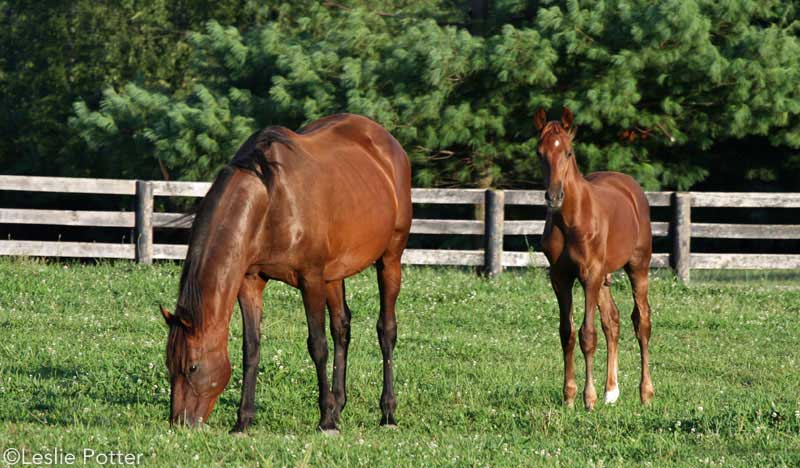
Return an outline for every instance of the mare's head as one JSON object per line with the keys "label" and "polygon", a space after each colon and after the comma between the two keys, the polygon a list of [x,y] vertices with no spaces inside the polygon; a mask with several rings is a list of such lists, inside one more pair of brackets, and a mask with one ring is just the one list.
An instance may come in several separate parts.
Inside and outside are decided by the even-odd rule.
{"label": "mare's head", "polygon": [[[217,399],[228,383],[231,371],[227,345],[228,321],[219,322],[222,315],[215,312],[226,307],[223,295],[231,288],[222,283],[208,283],[208,278],[226,278],[228,271],[223,268],[231,263],[207,248],[214,233],[221,230],[212,230],[211,226],[236,224],[229,220],[222,221],[215,219],[215,213],[234,172],[232,168],[225,168],[220,172],[206,196],[199,204],[192,226],[188,251],[180,279],[178,300],[174,315],[161,306],[161,312],[169,328],[166,350],[166,363],[169,374],[171,389],[171,402],[170,423],[195,426],[207,421]],[[206,277],[206,284],[201,286],[201,277]],[[222,209],[221,214],[232,212]]]}
{"label": "mare's head", "polygon": [[171,384],[171,405],[170,420],[171,424],[183,424],[195,427],[207,420],[218,398],[228,383],[231,373],[231,366],[228,356],[227,339],[215,339],[203,334],[192,320],[179,312],[174,315],[161,306],[161,312],[169,327],[169,333],[166,352],[166,362]]}
{"label": "mare's head", "polygon": [[534,120],[536,127],[540,132],[537,153],[541,163],[546,191],[545,196],[548,208],[553,211],[561,210],[564,200],[564,182],[570,168],[575,163],[574,158],[573,140],[575,135],[575,128],[573,124],[573,114],[568,108],[564,107],[561,121],[548,121],[544,109],[539,109],[535,115]]}

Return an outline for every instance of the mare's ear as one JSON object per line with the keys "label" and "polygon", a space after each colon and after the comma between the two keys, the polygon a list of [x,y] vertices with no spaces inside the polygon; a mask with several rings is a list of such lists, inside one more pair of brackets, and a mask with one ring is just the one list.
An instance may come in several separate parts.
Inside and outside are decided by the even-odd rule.
{"label": "mare's ear", "polygon": [[160,309],[161,313],[164,318],[167,325],[170,326],[180,324],[184,326],[185,328],[190,329],[192,325],[191,321],[185,318],[176,316],[176,315],[170,313],[167,309],[160,305]]}
{"label": "mare's ear", "polygon": [[167,309],[162,306],[164,305],[159,305],[161,313],[167,325],[170,326],[175,322],[175,316],[170,313]]}
{"label": "mare's ear", "polygon": [[573,120],[573,114],[566,105],[563,109],[561,120],[562,127],[566,130],[570,130],[572,128]]}
{"label": "mare's ear", "polygon": [[546,113],[543,108],[539,108],[539,110],[535,113],[534,120],[535,125],[538,131],[541,131],[545,125],[547,121]]}

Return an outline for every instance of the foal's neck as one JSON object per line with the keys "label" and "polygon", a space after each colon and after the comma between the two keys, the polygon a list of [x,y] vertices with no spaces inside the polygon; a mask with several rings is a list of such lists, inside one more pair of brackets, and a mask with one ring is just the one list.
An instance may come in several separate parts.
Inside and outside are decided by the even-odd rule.
{"label": "foal's neck", "polygon": [[583,176],[578,167],[574,157],[570,161],[570,166],[565,175],[563,188],[564,192],[564,201],[560,210],[555,213],[555,220],[561,224],[567,230],[571,230],[584,228],[587,220],[591,220],[591,216],[592,206],[589,191],[589,184]]}

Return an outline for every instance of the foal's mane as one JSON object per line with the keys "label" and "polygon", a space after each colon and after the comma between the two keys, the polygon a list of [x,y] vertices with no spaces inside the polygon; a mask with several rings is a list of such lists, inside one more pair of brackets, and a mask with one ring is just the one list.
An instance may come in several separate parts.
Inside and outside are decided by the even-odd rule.
{"label": "foal's mane", "polygon": [[[204,254],[214,211],[223,195],[232,175],[237,169],[247,171],[257,175],[271,193],[274,183],[274,176],[280,165],[271,158],[272,143],[279,143],[292,148],[294,144],[287,128],[273,126],[253,133],[240,148],[230,163],[219,172],[207,194],[189,215],[194,214],[195,218],[191,230],[189,247],[180,278],[179,293],[175,316],[191,324],[191,330],[199,330],[203,327],[202,294],[198,274],[204,262]],[[190,331],[177,319],[171,328],[167,346],[172,348],[175,364],[185,368],[185,361],[188,357],[178,344],[182,340],[178,337]]]}
{"label": "foal's mane", "polygon": [[569,132],[563,128],[562,123],[556,120],[546,122],[540,133],[540,140],[552,134],[557,136],[560,135],[565,135],[569,138]]}

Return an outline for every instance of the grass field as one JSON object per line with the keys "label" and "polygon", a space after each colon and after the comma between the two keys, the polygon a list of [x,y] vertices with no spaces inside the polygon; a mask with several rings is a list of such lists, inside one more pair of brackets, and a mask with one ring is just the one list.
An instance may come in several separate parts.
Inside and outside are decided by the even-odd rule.
{"label": "grass field", "polygon": [[[166,421],[170,392],[163,363],[166,331],[156,305],[174,306],[180,269],[177,265],[138,266],[128,262],[87,265],[0,259],[0,451],[12,448],[28,453],[73,453],[82,464],[83,449],[138,454],[145,465],[303,466],[308,465],[430,466],[649,465],[800,465],[800,282],[783,279],[778,287],[761,277],[749,282],[720,277],[685,288],[665,272],[653,276],[650,301],[653,308],[652,371],[657,399],[646,409],[638,404],[638,347],[628,318],[632,305],[628,282],[616,277],[613,288],[624,319],[620,348],[620,401],[614,406],[599,405],[594,412],[561,407],[562,363],[555,298],[542,270],[508,273],[491,282],[464,270],[407,268],[399,305],[399,337],[395,355],[398,431],[378,427],[382,369],[375,329],[379,299],[372,269],[348,281],[348,299],[354,314],[348,373],[348,404],[341,421],[342,435],[333,439],[317,433],[316,378],[306,347],[306,326],[299,292],[280,283],[267,286],[256,421],[246,438],[227,435],[235,420],[241,380],[241,320],[235,313],[230,341],[234,376],[203,431],[170,428]],[[600,331],[595,384],[602,399],[605,370],[605,342]],[[580,396],[583,364],[579,349],[576,353]],[[575,314],[582,319],[582,305]]]}

